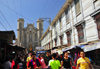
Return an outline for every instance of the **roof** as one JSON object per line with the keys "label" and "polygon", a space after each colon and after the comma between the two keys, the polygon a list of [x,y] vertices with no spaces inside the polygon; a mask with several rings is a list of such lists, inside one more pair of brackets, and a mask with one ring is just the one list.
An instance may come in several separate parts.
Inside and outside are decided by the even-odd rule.
{"label": "roof", "polygon": [[[12,35],[14,41],[16,39],[15,34],[13,30],[10,31],[0,31],[0,38],[5,39],[6,38],[5,36],[10,35]],[[4,36],[5,37],[5,38],[2,37]],[[10,37],[11,36],[9,36],[9,37]]]}
{"label": "roof", "polygon": [[[72,2],[74,0],[66,0],[65,4],[64,4],[56,16],[51,23],[51,25],[52,27],[61,16],[68,7]],[[48,31],[49,33],[49,26],[48,28],[41,38],[41,40],[44,38],[47,33]]]}

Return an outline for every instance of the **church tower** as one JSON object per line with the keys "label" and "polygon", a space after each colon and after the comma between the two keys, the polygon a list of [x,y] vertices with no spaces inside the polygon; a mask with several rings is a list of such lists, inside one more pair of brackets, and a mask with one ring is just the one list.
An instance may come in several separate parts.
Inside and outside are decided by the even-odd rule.
{"label": "church tower", "polygon": [[24,23],[24,19],[22,18],[20,18],[16,21],[18,22],[17,25],[18,23],[17,27],[17,31],[18,35],[17,33],[18,38],[17,36],[18,45],[21,46],[22,46],[23,40],[23,35]]}
{"label": "church tower", "polygon": [[41,44],[40,41],[41,43],[40,38],[42,37],[43,33],[43,20],[42,19],[38,19],[37,22],[38,35],[39,42],[39,46],[41,46]]}

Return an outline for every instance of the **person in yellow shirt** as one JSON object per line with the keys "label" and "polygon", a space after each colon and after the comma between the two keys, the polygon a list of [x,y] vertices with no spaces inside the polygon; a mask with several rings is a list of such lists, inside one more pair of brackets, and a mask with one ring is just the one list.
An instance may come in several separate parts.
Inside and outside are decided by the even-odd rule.
{"label": "person in yellow shirt", "polygon": [[33,54],[31,53],[29,53],[27,59],[26,58],[27,64],[26,62],[27,69],[31,69],[28,67],[28,62],[32,59],[31,55]]}
{"label": "person in yellow shirt", "polygon": [[29,61],[32,59],[31,54],[30,52],[29,54],[26,61],[28,62]]}
{"label": "person in yellow shirt", "polygon": [[[77,61],[77,64],[76,69],[88,69],[92,69],[90,60],[88,59],[90,58],[85,57],[85,55],[84,51],[81,51],[80,53],[80,57]],[[80,67],[81,68],[79,68],[79,67]]]}

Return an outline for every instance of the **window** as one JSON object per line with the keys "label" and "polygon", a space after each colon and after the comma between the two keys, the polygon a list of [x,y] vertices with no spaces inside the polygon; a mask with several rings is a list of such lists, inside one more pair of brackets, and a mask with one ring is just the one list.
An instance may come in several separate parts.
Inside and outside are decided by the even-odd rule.
{"label": "window", "polygon": [[62,27],[61,16],[59,19],[60,25],[60,29],[62,29]]}
{"label": "window", "polygon": [[74,0],[75,4],[76,15],[79,15],[81,13],[80,8],[80,1],[78,0]]}
{"label": "window", "polygon": [[35,33],[35,39],[37,42],[37,33]]}
{"label": "window", "polygon": [[43,24],[39,23],[39,29],[42,29],[42,25]]}
{"label": "window", "polygon": [[68,7],[65,11],[66,19],[66,23],[69,23],[69,11],[68,13],[69,9]]}
{"label": "window", "polygon": [[32,31],[32,28],[29,28],[29,31]]}
{"label": "window", "polygon": [[56,22],[54,25],[54,33],[56,30]]}
{"label": "window", "polygon": [[49,43],[49,50],[50,48],[50,41]]}
{"label": "window", "polygon": [[65,15],[69,14],[68,13],[68,7],[65,11]]}
{"label": "window", "polygon": [[55,41],[55,48],[57,45],[57,39],[53,40]]}
{"label": "window", "polygon": [[100,40],[100,18],[99,18],[97,19],[96,20],[97,27],[98,33],[98,37]]}
{"label": "window", "polygon": [[67,40],[68,44],[66,45],[70,46],[71,44],[71,32],[70,31],[66,32],[67,38]]}
{"label": "window", "polygon": [[78,34],[79,43],[85,42],[84,41],[84,34],[83,29],[83,25],[79,24],[81,25],[76,26]]}
{"label": "window", "polygon": [[62,36],[60,36],[60,43],[62,46],[63,43]]}
{"label": "window", "polygon": [[56,27],[56,23],[54,23],[54,27]]}

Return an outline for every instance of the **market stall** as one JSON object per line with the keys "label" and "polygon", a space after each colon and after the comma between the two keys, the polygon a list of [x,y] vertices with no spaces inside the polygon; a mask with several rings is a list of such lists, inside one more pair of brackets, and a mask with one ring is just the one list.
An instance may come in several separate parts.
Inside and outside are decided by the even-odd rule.
{"label": "market stall", "polygon": [[89,58],[91,62],[94,67],[100,69],[100,42],[98,42],[92,43],[94,42],[90,43],[89,44],[82,47],[81,47],[84,51],[85,52],[87,57],[89,57]]}

